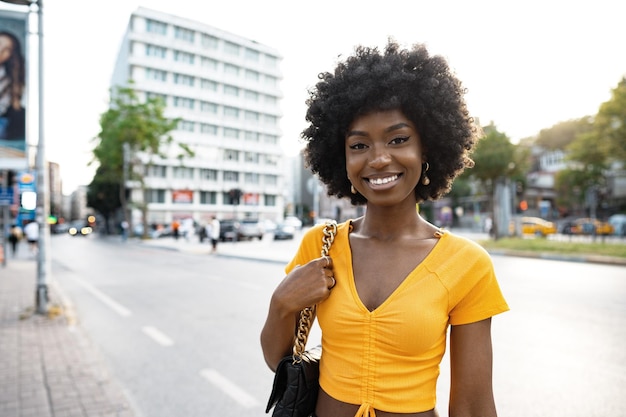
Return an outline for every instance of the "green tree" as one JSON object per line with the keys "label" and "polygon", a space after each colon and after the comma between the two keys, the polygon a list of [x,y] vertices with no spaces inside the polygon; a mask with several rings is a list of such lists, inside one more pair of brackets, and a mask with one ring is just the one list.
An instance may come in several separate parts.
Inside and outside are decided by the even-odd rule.
{"label": "green tree", "polygon": [[120,194],[120,183],[118,178],[109,175],[105,166],[98,167],[95,175],[88,187],[87,196],[87,205],[101,214],[105,221],[104,229],[107,233],[111,230],[110,225],[110,220],[121,207]]}
{"label": "green tree", "polygon": [[612,91],[611,99],[601,105],[594,121],[593,128],[593,134],[595,139],[600,144],[602,149],[606,154],[608,160],[626,162],[626,77],[624,77]]}
{"label": "green tree", "polygon": [[559,123],[549,128],[540,131],[535,141],[535,145],[541,146],[543,148],[549,150],[555,150],[557,149],[564,150],[581,134],[590,132],[593,127],[593,118],[590,116],[586,116],[582,118],[571,120]]}
{"label": "green tree", "polygon": [[526,148],[514,145],[506,135],[498,130],[492,122],[491,124],[483,128],[485,135],[479,140],[472,157],[476,165],[467,173],[474,179],[478,181],[482,184],[485,193],[489,198],[490,206],[494,216],[494,221],[495,233],[496,239],[502,231],[497,230],[497,225],[505,222],[498,218],[494,207],[494,194],[497,181],[519,181],[524,182],[523,174],[527,165],[527,155]]}
{"label": "green tree", "polygon": [[[147,193],[144,175],[146,166],[151,166],[155,158],[166,158],[174,141],[170,132],[175,129],[180,120],[166,118],[164,114],[165,106],[160,98],[152,98],[142,101],[132,87],[132,80],[129,87],[117,87],[112,90],[110,108],[100,116],[100,132],[96,138],[98,142],[93,151],[94,161],[98,162],[100,167],[107,167],[99,173],[107,178],[99,179],[100,183],[120,183],[118,195],[125,218],[130,223],[126,198],[126,190],[127,180],[139,183],[144,198],[141,203],[135,203],[142,211],[144,238],[148,233],[147,217]],[[180,159],[193,156],[191,149],[185,144],[177,142],[179,150],[176,156]],[[107,198],[113,198],[110,194]]]}

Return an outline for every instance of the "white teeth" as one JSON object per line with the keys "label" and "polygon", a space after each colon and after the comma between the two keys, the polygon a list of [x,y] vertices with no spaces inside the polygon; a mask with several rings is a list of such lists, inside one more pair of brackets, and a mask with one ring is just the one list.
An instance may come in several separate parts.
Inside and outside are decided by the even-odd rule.
{"label": "white teeth", "polygon": [[386,184],[390,182],[395,181],[398,177],[398,175],[392,175],[394,176],[384,178],[370,179],[370,183],[371,183],[375,185],[381,185]]}

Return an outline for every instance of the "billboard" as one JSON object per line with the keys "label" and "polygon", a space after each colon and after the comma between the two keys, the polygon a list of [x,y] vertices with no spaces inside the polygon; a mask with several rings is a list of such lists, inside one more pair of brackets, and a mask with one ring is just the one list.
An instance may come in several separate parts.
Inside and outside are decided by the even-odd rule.
{"label": "billboard", "polygon": [[27,13],[4,10],[0,10],[0,169],[22,169],[27,165],[26,154],[27,145],[26,134],[26,103],[27,79],[26,75],[27,55],[26,41],[27,37]]}

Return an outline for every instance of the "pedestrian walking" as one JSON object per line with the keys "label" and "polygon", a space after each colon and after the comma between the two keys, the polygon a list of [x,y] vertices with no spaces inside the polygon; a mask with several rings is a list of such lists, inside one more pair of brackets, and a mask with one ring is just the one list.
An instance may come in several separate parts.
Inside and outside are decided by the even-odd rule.
{"label": "pedestrian walking", "polygon": [[16,256],[19,241],[21,240],[23,234],[21,229],[17,224],[13,224],[10,230],[8,239],[11,246],[11,253],[14,258]]}
{"label": "pedestrian walking", "polygon": [[39,224],[34,220],[25,225],[24,230],[24,234],[29,245],[30,250],[32,254],[36,254],[38,250],[39,230]]}
{"label": "pedestrian walking", "polygon": [[210,224],[210,229],[209,234],[211,241],[212,249],[212,253],[218,252],[217,251],[217,247],[220,235],[220,223],[218,219],[214,215],[211,217]]}

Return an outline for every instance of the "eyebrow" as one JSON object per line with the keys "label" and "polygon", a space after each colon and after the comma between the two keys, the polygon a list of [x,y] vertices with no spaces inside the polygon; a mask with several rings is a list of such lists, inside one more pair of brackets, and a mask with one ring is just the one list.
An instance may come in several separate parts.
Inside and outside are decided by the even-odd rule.
{"label": "eyebrow", "polygon": [[[385,133],[387,133],[400,129],[407,127],[410,127],[407,123],[401,122],[394,125],[390,126],[385,129]],[[346,137],[355,136],[368,136],[367,132],[363,131],[356,130],[352,130],[347,133]]]}

